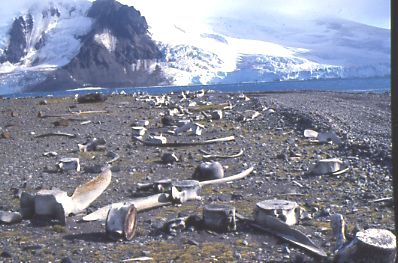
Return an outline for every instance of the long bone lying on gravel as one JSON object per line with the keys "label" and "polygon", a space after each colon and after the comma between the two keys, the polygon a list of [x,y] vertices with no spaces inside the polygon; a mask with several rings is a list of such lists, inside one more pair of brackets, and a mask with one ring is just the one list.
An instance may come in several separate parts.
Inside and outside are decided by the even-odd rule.
{"label": "long bone lying on gravel", "polygon": [[176,142],[166,143],[148,142],[136,137],[133,137],[133,138],[147,146],[166,147],[180,147],[187,146],[206,145],[221,142],[235,141],[235,136],[229,136],[227,137],[217,138],[203,141],[191,142]]}
{"label": "long bone lying on gravel", "polygon": [[99,111],[80,111],[76,112],[70,111],[70,113],[66,114],[59,114],[47,115],[42,112],[39,112],[38,117],[41,118],[49,118],[66,117],[73,117],[82,115],[93,114],[108,113],[108,111],[104,111],[103,110]]}
{"label": "long bone lying on gravel", "polygon": [[75,134],[66,133],[60,132],[50,132],[52,133],[47,133],[35,136],[37,137],[35,138],[40,138],[54,136],[60,136],[72,138],[76,138],[78,136]]}
{"label": "long bone lying on gravel", "polygon": [[275,217],[271,216],[267,216],[267,225],[261,225],[257,222],[237,213],[236,216],[239,220],[247,221],[251,226],[255,228],[269,233],[279,237],[286,241],[291,243],[312,253],[318,256],[323,257],[327,257],[327,254],[319,247],[310,240],[306,235],[299,231],[291,227],[285,223],[281,221]]}
{"label": "long bone lying on gravel", "polygon": [[240,151],[238,153],[230,155],[224,155],[216,154],[212,154],[202,149],[198,150],[205,155],[201,156],[205,159],[222,159],[235,158],[239,157],[243,155],[243,151],[241,148]]}
{"label": "long bone lying on gravel", "polygon": [[[161,193],[145,197],[138,198],[111,204],[103,207],[89,214],[82,218],[83,221],[88,221],[105,220],[109,210],[112,206],[131,205],[133,204],[136,208],[138,212],[149,209],[173,204],[174,203],[183,203],[187,201],[200,199],[197,193],[200,188],[207,185],[224,183],[227,182],[241,179],[249,175],[255,168],[251,167],[238,174],[214,180],[203,181],[189,180],[178,181],[171,184],[171,188],[165,193]],[[146,185],[147,188],[151,188],[152,184],[150,186]]]}
{"label": "long bone lying on gravel", "polygon": [[111,171],[108,168],[99,175],[86,183],[77,187],[72,196],[68,196],[66,192],[58,189],[48,190],[41,190],[35,195],[31,195],[27,193],[22,193],[20,204],[23,217],[28,218],[34,215],[47,216],[57,219],[62,223],[65,224],[65,217],[72,213],[75,214],[82,212],[86,208],[96,199],[97,199],[110,184],[112,175]]}

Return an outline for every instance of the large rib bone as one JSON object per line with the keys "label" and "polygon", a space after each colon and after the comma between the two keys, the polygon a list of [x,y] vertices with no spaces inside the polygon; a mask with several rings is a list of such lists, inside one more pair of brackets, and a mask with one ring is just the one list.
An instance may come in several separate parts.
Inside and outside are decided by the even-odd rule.
{"label": "large rib bone", "polygon": [[[151,196],[138,198],[112,204],[105,206],[83,217],[83,221],[88,221],[105,220],[109,210],[113,206],[130,205],[134,205],[138,212],[149,209],[173,204],[174,203],[183,203],[187,201],[200,199],[198,192],[200,188],[206,185],[223,183],[244,178],[254,170],[254,167],[251,167],[238,174],[220,179],[199,182],[195,180],[187,180],[171,183],[171,190],[169,187],[156,187],[169,192],[152,195]],[[170,181],[165,181],[166,185],[170,185]],[[159,186],[159,182],[155,184]]]}
{"label": "large rib bone", "polygon": [[58,219],[61,223],[65,223],[65,217],[72,213],[75,214],[82,212],[86,208],[96,199],[100,196],[110,183],[112,175],[109,169],[103,172],[98,176],[84,184],[76,188],[76,189],[71,197],[67,195],[67,192],[58,189],[48,190],[41,190],[35,196],[24,193],[21,197],[20,203],[21,207],[21,211],[24,217],[30,217],[34,215],[48,216],[52,218]]}

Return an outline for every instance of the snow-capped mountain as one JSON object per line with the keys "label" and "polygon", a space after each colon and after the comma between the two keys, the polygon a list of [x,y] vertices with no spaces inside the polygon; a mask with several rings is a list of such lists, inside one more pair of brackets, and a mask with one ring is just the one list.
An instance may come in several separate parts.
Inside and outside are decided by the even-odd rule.
{"label": "snow-capped mountain", "polygon": [[121,4],[113,0],[99,0],[92,2],[85,0],[68,1],[64,0],[49,0],[44,4],[36,5],[34,1],[18,14],[10,23],[8,28],[0,33],[2,37],[0,49],[0,94],[4,94],[30,90],[44,90],[49,91],[69,89],[90,86],[110,87],[115,86],[142,86],[168,83],[161,73],[160,67],[156,67],[156,62],[162,58],[162,54],[157,46],[149,36],[147,23],[144,17],[136,9]]}
{"label": "snow-capped mountain", "polygon": [[246,82],[300,79],[375,77],[390,75],[390,30],[373,27],[341,19],[327,17],[307,18],[271,13],[242,10],[238,13],[212,13],[199,19],[187,16],[175,17],[167,12],[157,12],[162,6],[156,6],[133,0],[51,0],[40,1],[27,1],[19,11],[0,18],[0,95],[27,90],[43,90],[68,89],[91,86],[118,87],[174,84],[179,85]]}
{"label": "snow-capped mountain", "polygon": [[390,75],[390,30],[373,27],[351,21],[331,17],[316,18],[300,17],[262,12],[253,14],[253,8],[249,11],[242,9],[239,13],[225,14],[214,14],[199,21],[188,22],[177,19],[168,23],[158,17],[158,13],[153,17],[149,6],[145,4],[139,7],[150,25],[150,30],[154,39],[164,47],[165,61],[162,65],[163,70],[174,77],[175,81],[182,85],[192,83],[227,83],[261,81],[318,79],[323,78],[355,78],[378,77]]}

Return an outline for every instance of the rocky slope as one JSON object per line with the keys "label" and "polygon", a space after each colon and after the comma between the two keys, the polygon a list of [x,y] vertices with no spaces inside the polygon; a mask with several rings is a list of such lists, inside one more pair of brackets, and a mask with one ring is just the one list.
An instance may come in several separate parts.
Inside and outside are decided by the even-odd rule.
{"label": "rocky slope", "polygon": [[[58,98],[2,99],[0,115],[0,186],[1,210],[19,210],[19,197],[22,192],[35,193],[41,189],[59,188],[70,193],[80,184],[97,175],[99,168],[112,158],[106,153],[113,152],[121,158],[112,164],[113,175],[111,184],[99,198],[82,214],[68,217],[64,227],[57,222],[36,218],[11,225],[0,225],[0,261],[11,262],[29,261],[58,262],[117,262],[139,257],[150,257],[156,262],[309,262],[332,262],[335,241],[330,226],[330,214],[342,213],[348,223],[347,238],[351,239],[354,233],[362,228],[383,228],[394,231],[393,203],[387,198],[392,196],[391,149],[391,115],[389,94],[357,94],[322,92],[246,94],[251,100],[237,94],[198,93],[182,96],[178,94],[157,97],[145,95],[114,95],[99,103],[78,103],[74,97]],[[218,159],[225,169],[225,176],[235,174],[253,165],[256,170],[245,179],[231,183],[203,187],[200,200],[148,210],[138,214],[138,232],[132,241],[111,242],[106,235],[103,222],[79,222],[82,216],[110,203],[151,194],[137,190],[138,183],[146,183],[164,179],[191,179],[196,167],[204,160],[201,150],[224,155],[235,153],[243,149],[244,155],[230,159]],[[330,256],[323,260],[270,234],[258,231],[239,221],[235,232],[220,233],[197,227],[192,227],[173,234],[163,231],[162,225],[169,220],[184,215],[201,215],[205,204],[222,204],[235,206],[239,213],[251,218],[256,202],[274,198],[295,201],[303,208],[303,216],[295,228],[306,234]],[[150,147],[132,139],[132,127],[139,120],[148,120],[147,134],[163,134],[170,141],[193,141],[235,135],[235,141],[210,145],[177,147]],[[175,129],[162,123],[162,116],[171,112],[177,113],[171,120],[191,119],[204,125],[201,137],[183,133],[176,135],[167,131]],[[348,172],[338,175],[312,175],[307,173],[316,161],[324,158],[340,158],[350,167]],[[303,136],[303,130],[308,128],[320,131],[334,130],[341,139],[342,145],[313,143]],[[81,171],[50,172],[62,157],[80,158]],[[104,138],[106,151],[79,152],[78,145],[94,138]],[[224,111],[223,119],[213,120],[206,118],[213,110],[223,108],[229,102],[235,107]],[[171,164],[162,163],[161,154],[174,152],[180,161]],[[39,137],[44,134],[58,131],[77,135],[73,138],[57,136]],[[261,114],[250,121],[253,111],[257,111]],[[86,111],[98,111],[79,115],[71,114]],[[57,157],[42,153],[56,151]]]}

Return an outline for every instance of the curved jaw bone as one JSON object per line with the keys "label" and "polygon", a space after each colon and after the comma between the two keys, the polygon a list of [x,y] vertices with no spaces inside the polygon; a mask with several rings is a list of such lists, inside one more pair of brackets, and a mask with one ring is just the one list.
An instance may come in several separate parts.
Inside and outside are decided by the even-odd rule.
{"label": "curved jaw bone", "polygon": [[71,214],[76,214],[81,212],[90,205],[93,201],[99,197],[102,193],[110,184],[112,175],[110,169],[104,171],[98,176],[84,184],[76,188],[72,196],[68,196],[67,192],[58,189],[48,190],[41,190],[34,195],[24,194],[20,201],[21,210],[24,217],[28,218],[34,215],[47,216],[53,219],[57,219],[60,223],[65,224],[65,217]]}

